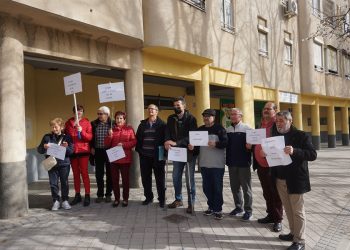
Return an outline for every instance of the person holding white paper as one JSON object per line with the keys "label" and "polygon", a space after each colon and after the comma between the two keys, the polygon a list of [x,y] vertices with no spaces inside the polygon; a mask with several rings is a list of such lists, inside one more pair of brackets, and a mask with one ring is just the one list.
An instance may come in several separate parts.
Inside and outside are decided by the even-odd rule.
{"label": "person holding white paper", "polygon": [[[49,122],[50,127],[52,132],[44,135],[39,146],[37,148],[38,153],[42,154],[46,154],[50,144],[57,144],[61,141],[60,145],[66,148],[65,160],[56,159],[58,164],[48,171],[51,194],[53,202],[52,210],[55,211],[59,209],[61,205],[60,202],[62,199],[62,209],[72,209],[68,201],[69,199],[68,195],[69,193],[69,189],[68,178],[70,170],[70,161],[69,157],[73,152],[73,147],[72,140],[70,136],[63,133],[64,129],[64,121],[60,118],[55,118]],[[60,198],[59,191],[59,181],[61,184],[61,196]],[[45,155],[46,159],[49,155]]]}
{"label": "person holding white paper", "polygon": [[[88,167],[90,151],[90,142],[92,138],[92,128],[90,122],[87,118],[83,117],[84,111],[84,106],[77,104],[77,114],[78,120],[76,120],[76,114],[68,120],[65,125],[65,132],[71,136],[73,141],[74,147],[74,152],[71,156],[71,165],[73,173],[75,194],[75,197],[71,203],[71,205],[75,205],[82,201],[82,198],[80,193],[81,179],[82,178],[84,186],[85,191],[85,195],[83,205],[88,207],[90,204],[90,180],[88,172]],[[75,107],[73,107],[73,113],[75,113]]]}
{"label": "person holding white paper", "polygon": [[283,136],[285,141],[284,153],[290,155],[293,162],[286,166],[279,166],[272,168],[272,175],[276,182],[277,189],[287,216],[289,225],[290,233],[288,234],[280,234],[279,239],[286,241],[291,241],[294,243],[287,249],[296,250],[301,250],[305,249],[305,227],[306,222],[303,193],[311,191],[308,166],[308,161],[314,161],[317,157],[317,152],[312,144],[310,136],[303,131],[296,129],[292,124],[292,117],[290,111],[281,111],[276,114],[276,127],[277,131],[273,131],[272,136]]}
{"label": "person holding white paper", "polygon": [[[235,207],[230,213],[231,216],[242,216],[242,221],[250,221],[252,218],[252,201],[253,203],[251,184],[251,170],[252,156],[251,151],[252,145],[246,143],[246,135],[247,131],[252,129],[248,125],[242,122],[243,112],[237,108],[232,108],[229,112],[231,121],[231,125],[226,130],[228,138],[228,144],[226,150],[226,165],[228,165],[231,190],[233,195]],[[242,190],[243,192],[243,198],[242,195]]]}
{"label": "person holding white paper", "polygon": [[122,180],[123,193],[122,198],[123,196],[122,206],[124,207],[128,206],[129,192],[129,173],[132,160],[132,148],[134,148],[136,144],[136,138],[134,130],[131,126],[126,125],[126,114],[120,110],[115,113],[115,124],[113,128],[109,132],[105,139],[104,143],[107,148],[111,148],[117,146],[122,146],[125,154],[125,157],[111,163],[111,170],[113,190],[115,198],[115,200],[112,205],[116,208],[120,202],[120,194],[119,177],[121,174]]}
{"label": "person holding white paper", "polygon": [[227,146],[228,140],[225,128],[219,124],[215,124],[216,111],[213,109],[207,109],[202,112],[204,126],[199,127],[196,131],[207,131],[209,135],[209,140],[206,146],[195,147],[191,144],[188,145],[189,150],[195,150],[199,156],[199,164],[203,182],[203,191],[207,198],[208,209],[203,214],[207,216],[214,215],[214,219],[221,220],[223,217],[222,211],[223,201],[223,178],[225,170],[225,147]]}

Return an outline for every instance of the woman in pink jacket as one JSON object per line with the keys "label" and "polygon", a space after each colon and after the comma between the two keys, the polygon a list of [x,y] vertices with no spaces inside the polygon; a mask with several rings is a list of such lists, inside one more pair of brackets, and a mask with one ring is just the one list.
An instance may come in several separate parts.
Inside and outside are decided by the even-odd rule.
{"label": "woman in pink jacket", "polygon": [[[74,205],[82,201],[80,191],[81,181],[80,177],[81,175],[84,185],[85,191],[84,206],[89,206],[90,202],[90,181],[88,173],[88,166],[90,151],[90,146],[89,144],[92,138],[92,129],[90,121],[86,118],[83,118],[84,109],[82,105],[77,105],[78,116],[78,120],[77,122],[75,116],[71,118],[66,122],[65,127],[65,132],[72,137],[73,142],[74,146],[74,153],[70,156],[71,160],[71,165],[73,172],[74,183],[75,193],[75,199],[69,204]],[[75,108],[73,106],[73,112],[75,112]]]}
{"label": "woman in pink jacket", "polygon": [[115,200],[112,207],[117,207],[120,202],[120,196],[119,177],[120,173],[122,178],[123,193],[123,197],[122,206],[125,207],[128,205],[129,191],[129,172],[132,161],[132,149],[136,144],[136,138],[134,130],[131,126],[126,125],[126,114],[118,110],[115,114],[115,126],[110,130],[108,135],[105,139],[105,143],[106,147],[111,148],[117,146],[122,146],[125,154],[125,157],[116,161],[111,162],[111,170],[113,189]]}

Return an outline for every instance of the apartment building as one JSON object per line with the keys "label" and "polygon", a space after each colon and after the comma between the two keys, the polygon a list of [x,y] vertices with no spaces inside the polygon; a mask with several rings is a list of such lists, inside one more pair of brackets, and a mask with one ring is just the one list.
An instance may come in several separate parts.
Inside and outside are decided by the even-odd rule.
{"label": "apartment building", "polygon": [[[305,40],[313,31],[318,21],[317,16],[327,4],[320,1],[210,0],[109,0],[101,1],[5,0],[0,3],[1,50],[0,57],[1,112],[0,127],[1,151],[0,164],[0,219],[19,216],[27,212],[27,184],[47,175],[38,165],[42,158],[35,151],[43,134],[49,131],[48,121],[54,117],[68,118],[72,116],[73,97],[64,94],[63,77],[78,72],[82,73],[83,91],[77,94],[77,101],[85,107],[85,116],[91,120],[96,119],[96,109],[104,104],[99,103],[97,84],[124,81],[126,100],[107,104],[113,111],[122,110],[127,112],[127,122],[136,128],[144,115],[144,108],[152,102],[161,108],[160,116],[164,119],[172,112],[172,97],[185,96],[188,108],[197,118],[200,124],[203,109],[211,107],[219,111],[218,121],[225,125],[230,124],[224,111],[233,106],[243,109],[244,120],[253,127],[260,122],[262,105],[267,101],[275,101],[281,109],[289,109],[293,112],[294,124],[312,134],[315,145],[325,140],[333,148],[337,134],[343,138],[344,145],[348,145],[349,137],[348,113],[349,55],[342,53],[332,42],[319,38]],[[131,186],[139,187],[138,157],[135,153],[132,169]],[[314,6],[320,6],[319,13],[315,10]],[[333,6],[341,5],[341,0]]]}

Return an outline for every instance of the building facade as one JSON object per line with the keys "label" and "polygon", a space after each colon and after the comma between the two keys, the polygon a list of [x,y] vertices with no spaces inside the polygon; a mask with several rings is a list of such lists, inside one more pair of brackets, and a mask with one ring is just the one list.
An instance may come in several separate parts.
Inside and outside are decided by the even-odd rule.
{"label": "building facade", "polygon": [[[5,0],[0,3],[0,83],[1,87],[0,152],[0,218],[9,218],[23,215],[28,211],[27,184],[47,175],[38,165],[42,158],[36,154],[36,148],[43,134],[49,131],[48,121],[56,116],[66,119],[72,116],[73,97],[64,95],[63,77],[78,72],[82,72],[83,92],[77,94],[77,101],[85,107],[85,116],[91,120],[96,119],[96,110],[100,106],[97,89],[98,84],[124,81],[126,101],[106,104],[114,111],[122,110],[127,112],[127,122],[136,129],[145,112],[144,107],[153,102],[161,108],[160,116],[164,119],[172,112],[172,97],[186,96],[187,108],[201,121],[201,111],[210,107],[220,111],[220,120],[225,126],[228,122],[225,109],[233,106],[241,108],[244,114],[244,121],[254,127],[260,121],[262,105],[267,101],[275,101],[281,109],[292,110],[295,125],[312,134],[315,145],[319,147],[321,141],[326,141],[330,147],[335,147],[336,137],[342,138],[344,146],[349,144],[349,80],[350,70],[349,55],[339,50],[334,42],[319,38],[306,40],[316,27],[318,20],[314,6],[321,6],[319,13],[333,4],[314,1],[215,0],[211,1],[197,0],[108,0],[102,1]],[[132,169],[131,186],[139,187],[138,157],[135,153]],[[344,2],[340,0],[334,4],[335,8]]]}

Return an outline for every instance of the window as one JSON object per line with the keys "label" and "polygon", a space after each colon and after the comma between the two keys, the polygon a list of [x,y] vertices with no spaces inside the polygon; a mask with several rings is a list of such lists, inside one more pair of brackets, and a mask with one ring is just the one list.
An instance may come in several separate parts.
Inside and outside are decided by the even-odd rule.
{"label": "window", "polygon": [[337,23],[336,20],[336,16],[335,18],[336,12],[336,7],[334,1],[330,0],[323,0],[323,12],[325,16],[325,21],[330,25],[335,28]]}
{"label": "window", "polygon": [[312,8],[313,14],[319,17],[321,16],[321,12],[320,7],[321,7],[321,3],[320,1],[322,0],[312,0]]}
{"label": "window", "polygon": [[350,55],[346,55],[345,53],[344,58],[344,74],[345,78],[349,79],[350,81]]}
{"label": "window", "polygon": [[268,34],[269,30],[267,27],[267,21],[264,19],[259,17],[258,20],[258,41],[259,51],[259,55],[267,57],[268,55]]}
{"label": "window", "polygon": [[182,1],[187,3],[203,11],[205,10],[205,0],[182,0]]}
{"label": "window", "polygon": [[337,55],[337,49],[336,49],[332,47],[328,46],[327,51],[327,58],[326,56],[327,62],[327,72],[334,74],[338,74],[338,70]]}
{"label": "window", "polygon": [[323,53],[322,44],[315,42],[314,43],[314,66],[316,70],[323,70]]}
{"label": "window", "polygon": [[287,32],[284,32],[284,60],[285,64],[290,65],[294,64],[293,63],[292,52],[292,47],[293,41],[291,39],[291,33]]}
{"label": "window", "polygon": [[233,16],[233,5],[232,0],[222,0],[221,7],[221,24],[222,28],[226,30],[226,29],[230,31],[234,31]]}

